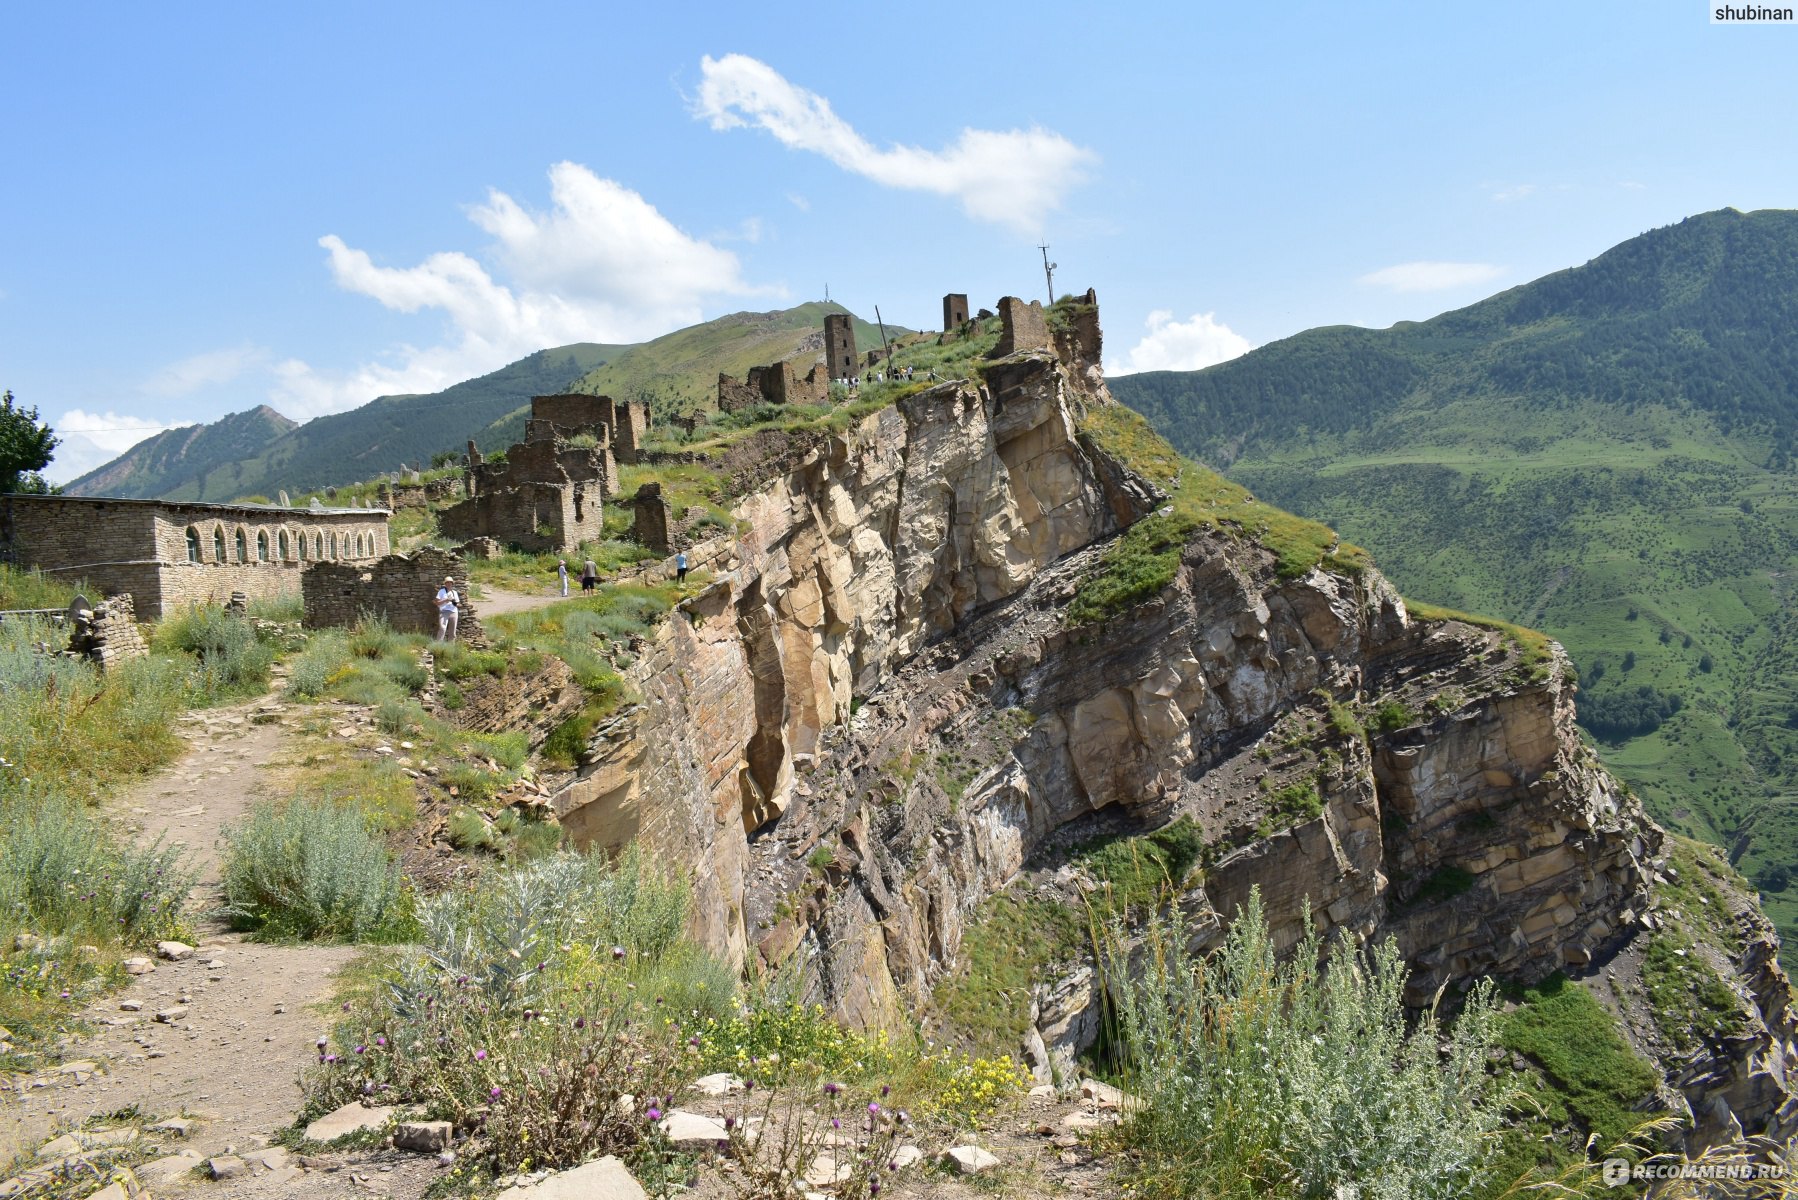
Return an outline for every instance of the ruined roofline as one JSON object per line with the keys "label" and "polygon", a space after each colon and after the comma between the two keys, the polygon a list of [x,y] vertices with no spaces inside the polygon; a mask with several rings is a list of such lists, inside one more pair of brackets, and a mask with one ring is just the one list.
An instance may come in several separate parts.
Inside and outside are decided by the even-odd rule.
{"label": "ruined roofline", "polygon": [[226,511],[262,514],[289,514],[316,516],[323,514],[340,515],[392,515],[391,510],[384,508],[356,508],[323,506],[319,508],[189,500],[167,500],[150,498],[97,496],[76,496],[60,494],[7,493],[0,496],[0,501],[114,504],[151,506],[166,509]]}

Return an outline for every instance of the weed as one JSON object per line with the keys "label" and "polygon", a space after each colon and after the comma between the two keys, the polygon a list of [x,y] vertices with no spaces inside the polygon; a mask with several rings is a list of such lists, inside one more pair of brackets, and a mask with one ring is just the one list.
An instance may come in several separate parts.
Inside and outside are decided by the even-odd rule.
{"label": "weed", "polygon": [[271,938],[359,941],[401,940],[411,932],[410,892],[384,844],[371,832],[361,812],[332,803],[296,799],[281,805],[264,802],[256,805],[242,822],[225,830],[224,890],[227,910],[235,926]]}

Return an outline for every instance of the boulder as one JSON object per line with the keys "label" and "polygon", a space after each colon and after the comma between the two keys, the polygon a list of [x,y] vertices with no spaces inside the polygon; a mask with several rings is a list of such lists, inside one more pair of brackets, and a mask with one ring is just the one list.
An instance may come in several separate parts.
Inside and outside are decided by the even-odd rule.
{"label": "boulder", "polygon": [[691,1151],[717,1148],[717,1143],[728,1140],[729,1134],[719,1120],[683,1110],[674,1110],[668,1114],[661,1123],[662,1131],[675,1149]]}
{"label": "boulder", "polygon": [[165,940],[157,943],[156,949],[158,957],[168,961],[182,961],[192,957],[194,953],[193,947],[179,941]]}
{"label": "boulder", "polygon": [[398,1124],[395,1134],[395,1146],[399,1149],[422,1153],[436,1153],[447,1149],[451,1144],[453,1128],[450,1121],[408,1121]]}
{"label": "boulder", "polygon": [[980,1147],[968,1145],[951,1148],[944,1152],[943,1160],[958,1173],[964,1175],[974,1175],[991,1169],[1000,1165],[1001,1161],[998,1157]]}
{"label": "boulder", "polygon": [[305,1137],[308,1141],[330,1142],[350,1134],[383,1127],[392,1119],[395,1109],[391,1106],[366,1106],[359,1102],[354,1101],[310,1123],[306,1128]]}
{"label": "boulder", "polygon": [[617,1157],[609,1155],[579,1167],[549,1175],[533,1186],[514,1185],[498,1193],[497,1200],[648,1200],[648,1196]]}
{"label": "boulder", "polygon": [[206,1167],[213,1180],[226,1180],[239,1177],[248,1173],[249,1165],[244,1159],[235,1155],[220,1155],[206,1161]]}

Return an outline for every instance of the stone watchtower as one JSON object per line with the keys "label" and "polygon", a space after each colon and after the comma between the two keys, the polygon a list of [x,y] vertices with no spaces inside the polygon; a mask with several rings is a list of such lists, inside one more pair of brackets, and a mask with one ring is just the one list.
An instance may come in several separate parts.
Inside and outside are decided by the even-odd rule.
{"label": "stone watchtower", "polygon": [[834,379],[846,379],[858,374],[856,344],[850,316],[846,314],[826,314],[824,326],[824,347],[829,376]]}
{"label": "stone watchtower", "polygon": [[964,294],[946,294],[943,298],[943,332],[947,332],[958,328],[969,320],[968,297]]}

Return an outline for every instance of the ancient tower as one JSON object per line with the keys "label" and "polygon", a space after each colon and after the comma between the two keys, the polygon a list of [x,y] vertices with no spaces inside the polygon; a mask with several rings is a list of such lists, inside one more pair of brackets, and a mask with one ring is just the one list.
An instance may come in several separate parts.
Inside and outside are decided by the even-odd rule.
{"label": "ancient tower", "polygon": [[846,379],[858,374],[856,344],[850,316],[846,314],[826,314],[824,329],[825,354],[830,377],[834,379]]}
{"label": "ancient tower", "polygon": [[968,297],[964,294],[946,294],[943,298],[943,321],[942,330],[946,332],[957,329],[968,321],[969,317]]}

